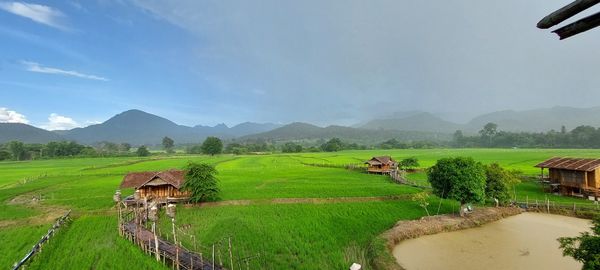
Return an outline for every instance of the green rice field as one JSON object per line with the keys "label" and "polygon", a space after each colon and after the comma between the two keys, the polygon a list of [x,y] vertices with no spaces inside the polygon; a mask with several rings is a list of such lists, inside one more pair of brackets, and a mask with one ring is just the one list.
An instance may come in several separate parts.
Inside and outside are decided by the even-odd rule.
{"label": "green rice field", "polygon": [[[179,237],[183,245],[209,255],[213,245],[225,258],[224,239],[232,239],[235,270],[246,264],[238,258],[250,258],[248,264],[251,269],[347,269],[352,262],[366,263],[368,259],[367,251],[372,240],[400,220],[421,218],[426,212],[409,198],[423,189],[394,183],[388,177],[328,166],[359,164],[373,156],[389,155],[398,160],[408,157],[417,157],[423,170],[443,157],[469,156],[486,164],[496,162],[507,168],[519,170],[529,176],[536,176],[540,170],[532,166],[552,156],[589,157],[600,157],[600,150],[508,149],[411,149],[407,150],[372,150],[313,153],[257,155],[183,156],[140,158],[89,158],[10,162],[0,162],[0,261],[0,268],[8,268],[20,259],[40,238],[57,218],[69,209],[73,210],[73,220],[45,245],[42,252],[35,257],[26,269],[168,269],[117,234],[117,215],[112,196],[127,172],[181,168],[191,161],[214,164],[219,172],[221,203],[205,206],[178,206],[176,222],[180,228]],[[516,186],[514,192],[519,199],[542,200],[547,197],[553,201],[583,203],[592,203],[581,199],[545,194],[537,182],[525,181]],[[410,180],[427,186],[426,174],[421,170],[406,176]],[[161,236],[170,237],[171,221],[162,217],[159,225]],[[456,202],[443,200],[440,207],[440,214],[456,211]],[[439,199],[431,196],[430,212],[437,212]],[[133,190],[123,190],[124,195],[131,194]],[[223,257],[225,267],[231,267]]]}

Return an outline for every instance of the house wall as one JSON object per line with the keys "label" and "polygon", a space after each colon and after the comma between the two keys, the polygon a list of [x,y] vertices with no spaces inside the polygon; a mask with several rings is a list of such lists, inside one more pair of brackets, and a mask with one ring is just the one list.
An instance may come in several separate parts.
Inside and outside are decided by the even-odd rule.
{"label": "house wall", "polygon": [[594,188],[600,188],[600,178],[599,180],[600,174],[600,168],[599,168],[595,170],[587,173],[588,182],[588,186]]}
{"label": "house wall", "polygon": [[189,197],[189,192],[183,192],[170,185],[161,185],[157,186],[145,186],[140,188],[140,196],[143,198],[147,197],[151,195],[154,197],[162,198],[171,197],[177,198],[184,197]]}
{"label": "house wall", "polygon": [[559,182],[562,186],[579,187],[586,187],[585,176],[586,173],[581,171],[568,170],[554,169],[550,169],[550,177],[552,180],[552,182]]}
{"label": "house wall", "polygon": [[382,166],[375,165],[371,165],[368,167],[368,171],[375,172],[385,172],[390,171],[390,165],[386,165],[388,164],[384,165],[380,165]]}

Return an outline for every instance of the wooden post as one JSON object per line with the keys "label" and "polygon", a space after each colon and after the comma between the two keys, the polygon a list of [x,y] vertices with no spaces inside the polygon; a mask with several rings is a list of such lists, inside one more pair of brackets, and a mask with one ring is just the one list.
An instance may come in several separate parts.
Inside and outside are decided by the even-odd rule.
{"label": "wooden post", "polygon": [[526,197],[526,207],[529,208],[528,198],[528,194]]}
{"label": "wooden post", "polygon": [[175,229],[175,219],[173,218],[171,219],[172,223],[172,227],[173,239],[176,246],[177,246],[176,230]]}
{"label": "wooden post", "polygon": [[156,232],[156,223],[155,220],[152,225],[152,229],[154,236],[155,248],[156,260],[159,261],[160,261],[160,257],[158,251],[159,251],[159,247],[158,240]]}
{"label": "wooden post", "polygon": [[215,268],[215,246],[213,243],[212,248],[212,270],[216,269]]}
{"label": "wooden post", "polygon": [[547,213],[549,213],[550,203],[548,198],[547,201]]}
{"label": "wooden post", "polygon": [[179,247],[177,246],[177,242],[174,244],[176,244],[175,249],[176,247],[176,269],[179,269]]}
{"label": "wooden post", "polygon": [[233,270],[233,263],[232,250],[231,241],[231,237],[229,237],[228,240],[228,248],[230,260],[230,270]]}
{"label": "wooden post", "polygon": [[219,265],[223,266],[221,265],[223,265],[221,253],[221,242],[219,242],[219,249],[217,250],[218,252]]}

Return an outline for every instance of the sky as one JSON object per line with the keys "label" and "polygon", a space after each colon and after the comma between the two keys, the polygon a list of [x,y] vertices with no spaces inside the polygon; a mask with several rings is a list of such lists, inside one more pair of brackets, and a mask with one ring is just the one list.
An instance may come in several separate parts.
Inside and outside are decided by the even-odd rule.
{"label": "sky", "polygon": [[[489,1],[380,1],[327,0],[281,1],[217,1],[173,0],[0,1],[0,122],[21,122],[47,129],[68,129],[101,122],[125,110],[138,109],[162,116],[182,125],[211,125],[225,123],[231,126],[245,121],[285,123],[300,121],[322,125],[335,124],[347,125],[404,111],[428,111],[459,122],[482,113],[508,109],[519,110],[557,106],[589,107],[600,106],[600,79],[598,75],[600,28],[562,41],[548,30],[537,29],[535,25],[543,17],[571,1],[517,0]],[[582,15],[599,11],[596,7]]]}

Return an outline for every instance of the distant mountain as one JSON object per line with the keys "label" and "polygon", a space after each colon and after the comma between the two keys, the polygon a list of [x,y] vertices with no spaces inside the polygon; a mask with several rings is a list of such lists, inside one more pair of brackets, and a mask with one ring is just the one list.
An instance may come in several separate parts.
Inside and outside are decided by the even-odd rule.
{"label": "distant mountain", "polygon": [[227,133],[231,135],[237,137],[253,134],[265,132],[281,127],[282,125],[278,124],[268,123],[261,123],[245,122],[232,127],[231,127]]}
{"label": "distant mountain", "polygon": [[208,136],[215,136],[225,139],[242,136],[257,132],[263,132],[278,127],[278,125],[272,124],[243,123],[230,128],[223,124],[219,124],[212,127],[199,125],[192,127],[177,124],[167,119],[148,113],[138,110],[130,110],[119,114],[100,124],[93,125],[83,128],[78,128],[67,131],[61,131],[65,138],[87,144],[91,144],[102,141],[119,142],[127,142],[135,145],[144,144],[160,144],[164,135],[172,138],[177,144],[184,143],[198,143]]}
{"label": "distant mountain", "polygon": [[372,120],[360,126],[360,128],[375,130],[379,129],[386,130],[413,131],[444,133],[451,133],[463,127],[459,124],[453,123],[442,119],[429,113],[423,112],[413,112],[411,113],[406,113],[398,115],[393,118],[378,119]]}
{"label": "distant mountain", "polygon": [[596,127],[600,127],[600,107],[584,108],[563,107],[557,106],[557,107],[520,111],[515,111],[511,110],[501,111],[485,114],[474,118],[466,125],[465,130],[474,131],[480,130],[486,123],[492,122],[498,124],[498,129],[506,131],[521,131],[540,132],[552,130],[560,130],[563,125],[569,130],[581,125],[588,125]]}
{"label": "distant mountain", "polygon": [[306,140],[327,139],[336,137],[349,142],[371,143],[375,143],[394,138],[401,140],[449,140],[450,136],[446,134],[442,134],[429,132],[386,130],[375,130],[338,126],[319,127],[308,123],[295,122],[270,131],[241,137],[240,140],[246,140],[263,139],[279,141]]}
{"label": "distant mountain", "polygon": [[100,124],[93,125],[83,128],[76,128],[69,131],[64,134],[66,138],[87,144],[103,141],[117,142],[118,143],[125,142],[137,145],[142,144],[159,144],[164,136],[169,136],[178,143],[186,142],[199,141],[201,138],[194,136],[196,134],[191,127],[182,126],[164,118],[138,110],[130,110],[119,114]]}
{"label": "distant mountain", "polygon": [[27,143],[45,143],[51,141],[59,141],[64,139],[62,136],[53,132],[31,126],[26,124],[16,123],[0,123],[0,143],[4,143],[10,141],[16,140]]}

